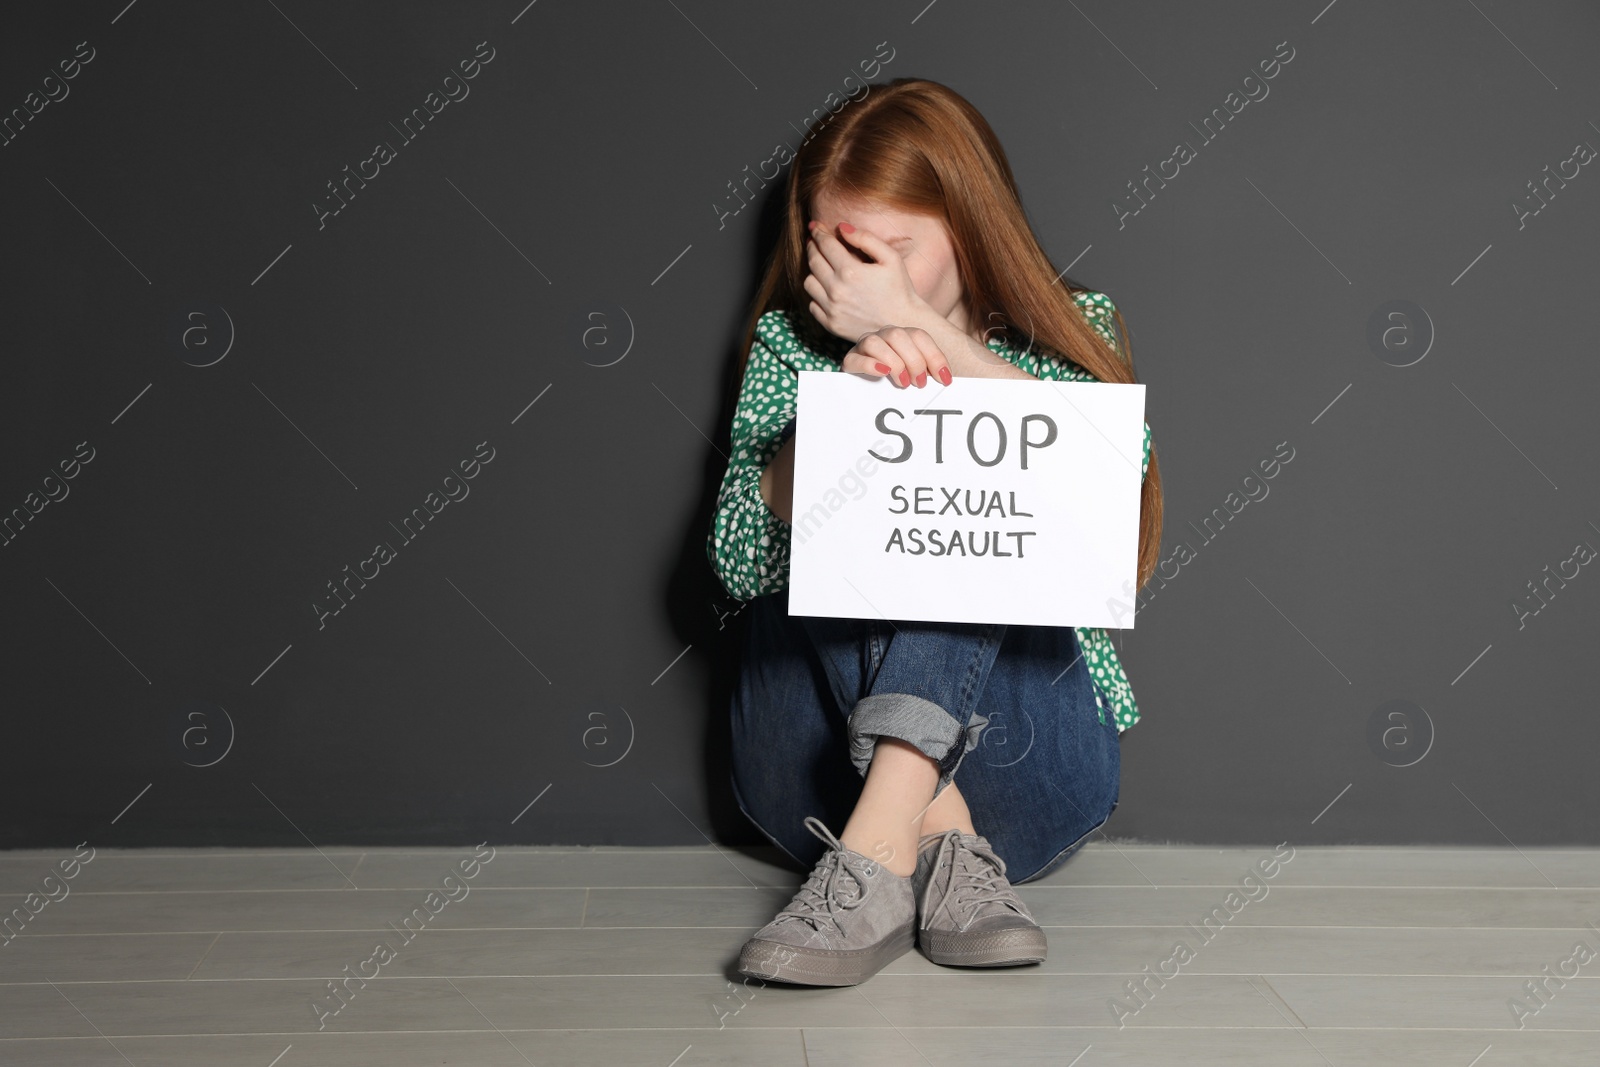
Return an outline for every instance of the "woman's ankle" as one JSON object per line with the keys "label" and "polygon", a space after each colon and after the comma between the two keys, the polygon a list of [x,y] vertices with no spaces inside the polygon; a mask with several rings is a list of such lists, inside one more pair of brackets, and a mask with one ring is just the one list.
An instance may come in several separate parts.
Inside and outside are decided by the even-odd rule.
{"label": "woman's ankle", "polygon": [[919,831],[921,837],[956,829],[968,834],[976,833],[964,798],[952,780],[934,799],[924,814]]}
{"label": "woman's ankle", "polygon": [[887,836],[880,836],[873,840],[854,841],[841,835],[840,841],[847,847],[877,861],[883,868],[899,876],[909,877],[916,868],[917,842],[909,837],[903,837],[897,841],[891,841]]}
{"label": "woman's ankle", "polygon": [[908,876],[915,870],[920,827],[938,780],[937,764],[909,743],[896,738],[882,737],[878,742],[862,793],[839,838],[846,847],[877,861],[886,869],[900,876]]}

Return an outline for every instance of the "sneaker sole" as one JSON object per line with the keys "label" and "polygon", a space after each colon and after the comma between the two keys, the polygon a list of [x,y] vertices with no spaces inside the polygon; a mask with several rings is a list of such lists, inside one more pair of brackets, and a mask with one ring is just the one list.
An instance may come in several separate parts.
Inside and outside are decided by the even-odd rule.
{"label": "sneaker sole", "polygon": [[975,937],[924,931],[919,948],[930,961],[946,966],[987,967],[1016,966],[1044,962],[1047,954],[1047,943],[1042,929],[1035,927],[1021,927]]}
{"label": "sneaker sole", "polygon": [[877,973],[884,967],[912,949],[915,939],[914,925],[908,924],[876,945],[853,950],[818,950],[755,938],[750,939],[741,951],[739,972],[747,976],[801,985],[842,986],[859,984]]}

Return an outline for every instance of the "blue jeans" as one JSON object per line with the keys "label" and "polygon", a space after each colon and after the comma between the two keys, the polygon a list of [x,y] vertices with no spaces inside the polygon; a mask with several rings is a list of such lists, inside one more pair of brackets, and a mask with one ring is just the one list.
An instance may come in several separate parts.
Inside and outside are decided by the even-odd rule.
{"label": "blue jeans", "polygon": [[765,835],[807,871],[820,859],[827,847],[802,824],[812,814],[840,834],[860,794],[878,736],[900,737],[934,760],[940,772],[936,794],[954,780],[970,810],[973,824],[1006,863],[1008,880],[1017,885],[1043,876],[1062,864],[1115,811],[1120,789],[1120,741],[1108,704],[1102,723],[1091,678],[1072,627],[849,619],[789,615],[787,590],[753,599],[748,607],[740,676],[731,700],[733,789],[741,810]]}

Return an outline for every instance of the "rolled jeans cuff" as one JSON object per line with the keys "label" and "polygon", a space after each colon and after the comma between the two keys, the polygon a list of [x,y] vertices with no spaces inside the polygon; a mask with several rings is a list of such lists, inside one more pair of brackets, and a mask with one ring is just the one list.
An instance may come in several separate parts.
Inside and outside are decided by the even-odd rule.
{"label": "rolled jeans cuff", "polygon": [[[961,759],[979,744],[981,732],[988,723],[988,718],[974,711],[964,732],[959,720],[938,704],[913,694],[888,693],[869,695],[858,702],[848,719],[849,746],[852,763],[863,777],[867,775],[879,736],[891,736],[907,742],[939,764],[940,777],[935,796],[952,780]],[[964,743],[957,744],[965,733]]]}

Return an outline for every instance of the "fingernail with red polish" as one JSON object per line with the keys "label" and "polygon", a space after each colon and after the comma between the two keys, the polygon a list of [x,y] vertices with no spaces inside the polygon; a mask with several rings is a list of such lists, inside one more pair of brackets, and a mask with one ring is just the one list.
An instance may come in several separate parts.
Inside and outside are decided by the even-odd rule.
{"label": "fingernail with red polish", "polygon": [[902,370],[900,377],[901,385],[910,385],[910,378],[908,370]]}
{"label": "fingernail with red polish", "polygon": [[925,385],[927,375],[925,371],[918,374],[916,381],[916,383],[919,388]]}
{"label": "fingernail with red polish", "polygon": [[891,368],[881,363],[875,363],[874,366],[881,374],[888,374]]}
{"label": "fingernail with red polish", "polygon": [[855,228],[850,224],[846,222],[842,222],[839,227],[843,233],[853,233]]}
{"label": "fingernail with red polish", "polygon": [[943,384],[947,385],[951,384],[951,374],[948,368],[941,368],[939,372],[939,376]]}

